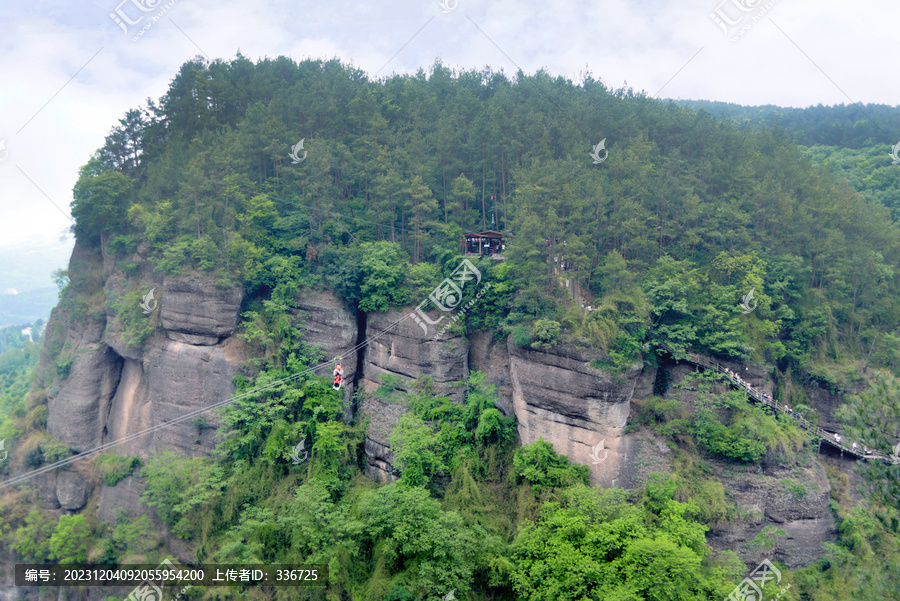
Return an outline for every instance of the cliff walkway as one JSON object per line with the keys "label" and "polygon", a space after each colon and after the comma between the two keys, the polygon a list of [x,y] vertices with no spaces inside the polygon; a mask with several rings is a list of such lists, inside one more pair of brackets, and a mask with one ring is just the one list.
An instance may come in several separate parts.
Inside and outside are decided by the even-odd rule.
{"label": "cliff walkway", "polygon": [[767,406],[776,412],[782,413],[789,417],[799,427],[813,434],[819,441],[820,447],[824,444],[839,450],[842,454],[846,454],[864,460],[877,460],[892,463],[892,458],[872,451],[866,452],[861,444],[848,441],[837,433],[831,433],[813,424],[784,405],[776,402],[750,386],[749,383],[739,381],[731,375],[731,372],[719,363],[694,354],[688,354],[686,361],[707,370],[712,370],[725,376],[732,386],[744,392],[753,401]]}

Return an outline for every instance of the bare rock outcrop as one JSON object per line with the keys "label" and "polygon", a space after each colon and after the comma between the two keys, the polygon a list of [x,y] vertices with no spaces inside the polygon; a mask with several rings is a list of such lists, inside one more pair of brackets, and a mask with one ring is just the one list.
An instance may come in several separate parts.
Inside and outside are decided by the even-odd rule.
{"label": "bare rock outcrop", "polygon": [[60,506],[64,509],[73,511],[82,508],[86,504],[91,487],[85,478],[81,473],[74,471],[61,471],[57,473],[56,484],[56,492]]}
{"label": "bare rock outcrop", "polygon": [[367,322],[367,345],[365,350],[363,371],[364,385],[370,390],[380,385],[381,374],[400,376],[399,390],[410,391],[412,380],[424,375],[429,375],[440,393],[461,401],[465,390],[448,384],[464,380],[468,373],[468,346],[465,337],[449,332],[436,341],[408,316],[415,308],[407,308],[401,311],[391,309],[387,312],[369,314]]}
{"label": "bare rock outcrop", "polygon": [[[304,342],[323,351],[325,361],[340,356],[344,375],[343,395],[345,406],[345,420],[349,421],[352,417],[353,409],[349,402],[353,397],[358,365],[356,346],[359,334],[356,314],[340,298],[330,291],[305,290],[296,298],[297,308],[291,312],[297,317],[298,327],[304,331]],[[326,375],[331,373],[325,369]]]}
{"label": "bare rock outcrop", "polygon": [[230,336],[236,328],[239,320],[239,312],[243,296],[242,288],[235,286],[219,287],[212,276],[193,274],[185,278],[166,278],[164,283],[160,309],[160,319],[168,337],[174,341],[195,345],[209,346],[218,343],[220,339]]}
{"label": "bare rock outcrop", "polygon": [[48,391],[47,399],[48,405],[47,432],[66,444],[75,452],[83,452],[102,444],[105,427],[105,416],[109,413],[110,404],[117,388],[122,368],[122,359],[104,343],[78,343],[62,353],[72,353],[63,357],[71,357],[71,362],[67,376],[58,385],[58,389]]}
{"label": "bare rock outcrop", "polygon": [[144,490],[143,479],[134,474],[121,479],[115,486],[108,486],[101,483],[97,516],[101,520],[113,525],[117,523],[118,513],[123,513],[127,519],[138,519],[143,513],[151,514],[152,509],[140,502],[140,497]]}
{"label": "bare rock outcrop", "polygon": [[[166,278],[164,284],[140,281],[142,289],[161,288],[150,303],[153,309],[146,318],[158,328],[143,342],[125,341],[111,300],[133,286],[110,258],[99,251],[76,246],[70,264],[70,274],[81,295],[89,294],[92,286],[104,292],[104,315],[82,309],[77,316],[72,309],[56,309],[48,324],[48,348],[55,349],[56,371],[45,361],[41,369],[52,378],[47,390],[48,432],[79,452],[170,422],[188,412],[228,399],[234,392],[232,380],[245,359],[242,342],[232,336],[238,322],[243,293],[240,287],[220,287],[209,274],[192,274],[183,278]],[[175,447],[188,456],[209,453],[214,447],[215,419],[207,413],[197,419],[177,423],[119,445],[115,452],[145,456],[159,449]]]}
{"label": "bare rock outcrop", "polygon": [[831,489],[824,466],[818,462],[804,469],[768,466],[763,471],[756,466],[741,467],[722,461],[713,460],[708,463],[733,497],[738,507],[739,519],[713,527],[707,535],[708,544],[718,550],[732,549],[746,562],[755,564],[766,558],[780,561],[792,569],[798,569],[812,565],[822,554],[822,543],[835,541],[837,537],[835,520],[829,506]]}
{"label": "bare rock outcrop", "polygon": [[512,400],[512,385],[509,367],[509,355],[506,340],[495,340],[490,332],[474,332],[469,337],[470,346],[469,357],[469,366],[472,371],[479,371],[485,374],[487,383],[495,385],[497,393],[497,399],[494,405],[506,416],[511,416],[514,412]]}
{"label": "bare rock outcrop", "polygon": [[[230,338],[214,346],[199,346],[173,340],[159,334],[146,343],[141,361],[126,360],[119,385],[112,401],[107,421],[108,440],[117,440],[129,435],[175,419],[188,413],[227,399],[234,394],[233,378],[243,361],[241,340]],[[214,436],[218,423],[212,412],[206,412],[193,419],[179,422],[123,444],[117,452],[145,457],[151,452],[165,448],[174,448],[187,457],[211,453],[215,446]]]}
{"label": "bare rock outcrop", "polygon": [[52,471],[37,475],[33,479],[34,484],[37,486],[39,503],[41,508],[46,509],[58,509],[60,505],[57,495],[56,482],[57,472]]}
{"label": "bare rock outcrop", "polygon": [[412,390],[413,380],[424,375],[430,376],[437,392],[461,402],[465,390],[450,383],[463,381],[468,373],[468,346],[464,337],[449,332],[441,339],[433,340],[408,316],[412,308],[404,311],[392,310],[368,315],[367,344],[363,360],[361,386],[365,392],[361,399],[359,409],[362,414],[369,418],[369,427],[365,444],[367,459],[367,474],[380,481],[393,479],[393,456],[389,448],[389,436],[397,419],[406,411],[404,407],[375,393],[381,384],[381,375],[397,376],[396,389],[407,393]]}
{"label": "bare rock outcrop", "polygon": [[858,394],[866,390],[866,383],[862,381],[854,381],[846,391],[838,391],[825,388],[816,381],[812,381],[807,383],[804,389],[809,399],[811,405],[819,414],[818,426],[832,432],[842,431],[842,426],[835,416],[836,410],[843,405],[847,394]]}
{"label": "bare rock outcrop", "polygon": [[548,352],[516,347],[511,335],[507,340],[510,356],[510,366],[514,406],[521,443],[526,446],[541,437],[553,445],[557,453],[568,455],[571,461],[591,466],[591,483],[609,487],[621,477],[626,455],[625,440],[622,435],[630,410],[630,403],[642,366],[637,364],[619,376],[612,377],[588,364],[595,356],[573,347],[561,345]]}

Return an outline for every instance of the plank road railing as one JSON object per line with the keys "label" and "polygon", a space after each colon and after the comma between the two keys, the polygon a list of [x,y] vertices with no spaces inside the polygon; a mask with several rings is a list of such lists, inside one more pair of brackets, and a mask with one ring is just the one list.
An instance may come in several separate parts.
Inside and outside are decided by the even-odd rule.
{"label": "plank road railing", "polygon": [[790,417],[799,427],[811,433],[821,442],[827,444],[859,459],[870,460],[874,459],[888,462],[892,461],[890,457],[872,452],[866,454],[861,444],[847,446],[843,438],[837,433],[828,432],[795,413],[785,405],[781,405],[750,386],[747,382],[741,383],[731,375],[730,371],[719,363],[694,354],[688,354],[687,361],[705,369],[712,370],[725,376],[730,384],[746,393],[753,401],[767,406]]}

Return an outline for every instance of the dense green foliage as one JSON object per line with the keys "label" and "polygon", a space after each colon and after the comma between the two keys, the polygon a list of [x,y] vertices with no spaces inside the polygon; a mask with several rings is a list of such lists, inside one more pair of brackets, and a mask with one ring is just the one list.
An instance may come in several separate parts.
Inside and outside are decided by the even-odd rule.
{"label": "dense green foliage", "polygon": [[[470,326],[491,328],[539,349],[569,338],[596,348],[598,363],[616,373],[639,359],[641,346],[704,350],[723,356],[775,361],[781,370],[797,370],[839,389],[860,372],[834,370],[834,363],[868,359],[896,369],[899,358],[886,351],[900,315],[897,287],[900,236],[876,197],[867,202],[831,173],[816,171],[798,150],[772,131],[746,131],[684,107],[634,96],[630,90],[609,90],[589,75],[580,87],[542,72],[513,79],[491,72],[454,72],[437,63],[429,75],[397,76],[378,83],[337,62],[265,60],[255,64],[240,56],[231,62],[186,62],[160,102],[129,112],[81,174],[74,197],[81,243],[98,243],[105,231],[115,232],[107,246],[125,259],[137,240],[147,240],[158,270],[169,273],[195,269],[217,272],[223,281],[240,281],[253,294],[267,294],[272,265],[286,262],[306,279],[321,278],[365,311],[417,302],[443,275],[421,263],[453,268],[462,230],[492,227],[513,231],[502,267],[485,269],[498,284],[466,317]],[[611,155],[600,167],[586,157],[598,131],[606,132]],[[290,148],[302,137],[308,157],[297,165],[287,160]],[[752,290],[759,308],[744,315],[739,303]],[[581,302],[602,309],[596,317],[568,310]]]}
{"label": "dense green foliage", "polygon": [[566,457],[557,455],[550,444],[540,438],[533,443],[522,447],[516,451],[513,461],[513,473],[519,482],[526,481],[538,491],[545,487],[568,487],[578,484],[588,484],[589,470],[587,466],[575,464],[570,465]]}
{"label": "dense green foliage", "polygon": [[[543,72],[511,78],[487,71],[454,72],[438,63],[429,72],[377,81],[336,61],[248,60],[240,55],[235,60],[184,64],[161,100],[128,112],[79,174],[72,210],[79,245],[102,248],[126,276],[104,291],[102,270],[75,265],[60,275],[60,316],[73,321],[108,314],[127,343],[140,344],[157,331],[158,314],[142,315],[137,249],[148,252],[157,274],[208,272],[219,286],[242,285],[246,294],[238,333],[250,358],[235,382],[240,397],[219,412],[221,438],[214,457],[187,459],[165,450],[141,465],[145,501],[174,535],[190,541],[200,562],[329,564],[328,600],[442,599],[451,589],[459,599],[695,600],[725,598],[746,571],[730,553],[715,553],[705,543],[706,528],[736,518],[735,503],[707,467],[715,459],[732,466],[805,461],[804,434],[706,377],[689,378],[671,398],[651,397],[638,406],[637,422],[668,438],[675,455],[671,477],[655,476],[636,493],[589,490],[587,466],[573,465],[542,439],[519,448],[514,423],[495,408],[493,390],[478,372],[462,383],[459,403],[439,396],[427,377],[409,387],[387,379],[375,394],[403,409],[389,438],[397,481],[380,486],[364,476],[366,423],[353,418],[327,380],[309,370],[322,356],[303,342],[296,299],[308,288],[329,287],[362,312],[419,304],[459,263],[461,233],[489,228],[512,232],[502,261],[471,259],[491,289],[468,311],[461,327],[512,336],[513,344],[549,353],[563,343],[591,349],[595,365],[614,377],[660,351],[678,359],[691,351],[772,364],[781,391],[811,379],[835,391],[866,376],[871,365],[898,370],[900,232],[892,221],[894,178],[887,170],[868,180],[850,161],[877,156],[886,142],[862,126],[833,139],[818,120],[803,143],[859,145],[858,153],[791,146],[783,133],[715,120],[710,114],[608,88],[589,75],[580,86]],[[898,531],[896,479],[885,479],[866,515],[843,497],[833,500],[841,536],[818,565],[788,575],[810,600],[851,599],[862,587],[873,600],[896,590]],[[36,561],[159,559],[166,551],[144,518],[96,526],[79,515],[54,519],[37,510],[27,513],[0,502],[5,540],[24,558]],[[21,449],[27,468],[67,456],[69,448],[40,431],[47,414],[40,397],[26,413],[24,397],[36,351],[27,346],[0,355],[2,434],[12,438],[35,429]],[[877,399],[899,397],[893,379],[849,404],[847,422],[862,431],[874,417],[896,424]],[[77,358],[71,344],[57,331],[47,338],[56,378],[65,379]],[[133,459],[104,456],[96,464],[103,482],[112,485],[138,467]],[[594,166],[587,153],[602,135],[608,140],[609,160]],[[750,544],[768,549],[784,532],[764,528]],[[293,588],[275,598],[321,599],[322,592]],[[302,138],[309,154],[301,164],[289,162],[288,151]],[[222,598],[253,598],[255,591],[205,591]],[[801,501],[806,491],[802,482],[784,481],[785,490]],[[460,304],[472,302],[477,289],[466,286]],[[887,428],[873,434],[879,445],[891,435]]]}
{"label": "dense green foliage", "polygon": [[[11,453],[17,439],[24,433],[26,426],[44,426],[46,417],[44,412],[43,423],[41,416],[36,413],[28,413],[27,394],[34,376],[34,369],[39,361],[41,338],[37,335],[43,320],[31,324],[34,342],[21,334],[26,325],[13,326],[0,329],[0,440],[4,441],[4,449],[0,450],[0,457],[5,453]],[[4,461],[0,465],[0,473],[6,473],[10,462]]]}
{"label": "dense green foliage", "polygon": [[811,159],[814,165],[832,169],[837,176],[847,179],[854,188],[870,201],[884,205],[888,208],[894,221],[900,220],[900,173],[891,156],[893,145],[883,144],[875,144],[856,149],[852,148],[816,145],[803,149],[804,153]]}
{"label": "dense green foliage", "polygon": [[[761,460],[796,463],[807,439],[806,434],[780,414],[776,417],[759,405],[750,403],[742,391],[726,388],[724,376],[710,372],[690,374],[678,387],[678,393],[672,398],[651,397],[637,401],[639,410],[637,418],[639,422],[650,426],[659,433],[671,438],[676,443],[690,448],[694,445],[711,454],[743,462],[749,462]],[[696,398],[692,403],[685,392]]]}
{"label": "dense green foliage", "polygon": [[703,109],[718,117],[731,120],[742,128],[763,129],[780,129],[785,131],[795,143],[808,146],[816,145],[831,146],[855,149],[882,144],[893,144],[897,141],[891,137],[900,127],[900,112],[895,105],[859,104],[795,108],[770,105],[758,106],[746,106],[717,101],[695,100],[679,100],[679,104],[699,110]]}
{"label": "dense green foliage", "polygon": [[105,485],[110,486],[115,486],[119,481],[128,476],[141,464],[140,458],[135,456],[131,457],[125,457],[112,453],[105,453],[94,458],[94,465],[96,466]]}
{"label": "dense green foliage", "polygon": [[[836,415],[841,422],[847,437],[883,455],[900,456],[900,442],[897,442],[900,419],[900,379],[880,371],[874,378],[869,388],[859,395],[850,395],[845,404],[838,409]],[[862,474],[867,486],[869,495],[877,501],[889,507],[900,507],[900,465],[892,465],[879,462],[866,462],[857,469]]]}
{"label": "dense green foliage", "polygon": [[695,600],[725,598],[733,587],[730,583],[739,580],[745,567],[733,554],[727,553],[715,563],[705,561],[710,552],[705,543],[706,528],[689,518],[696,507],[672,500],[674,488],[659,481],[648,483],[644,505],[626,503],[624,491],[615,489],[598,491],[579,486],[568,489],[562,503],[551,502],[544,505],[538,523],[524,523],[513,547],[518,566],[512,576],[519,598],[529,601],[599,599]]}

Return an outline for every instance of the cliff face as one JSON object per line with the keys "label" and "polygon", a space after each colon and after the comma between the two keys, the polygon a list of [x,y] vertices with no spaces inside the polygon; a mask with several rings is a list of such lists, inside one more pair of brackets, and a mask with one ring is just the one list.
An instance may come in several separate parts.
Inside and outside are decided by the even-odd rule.
{"label": "cliff face", "polygon": [[[147,318],[163,325],[141,344],[127,344],[116,324],[114,311],[107,300],[105,318],[83,321],[55,312],[47,325],[54,331],[64,328],[69,353],[74,358],[67,378],[57,378],[48,394],[48,431],[78,452],[142,431],[229,396],[233,393],[232,380],[242,362],[239,340],[231,337],[236,328],[243,295],[239,288],[217,288],[209,277],[166,278],[161,282],[141,282],[141,289],[163,290]],[[206,426],[188,421],[163,428],[119,446],[116,452],[146,456],[158,449],[174,447],[186,455],[205,454],[213,449],[214,419],[206,415]],[[113,265],[105,262],[103,291],[108,299],[123,291],[126,281]]]}
{"label": "cliff face", "polygon": [[[486,332],[467,337],[450,333],[435,341],[407,316],[413,308],[361,316],[330,292],[306,290],[300,296],[293,314],[309,345],[322,349],[325,361],[341,355],[345,374],[345,419],[350,420],[356,411],[370,420],[365,445],[368,475],[382,482],[396,478],[389,436],[406,407],[377,392],[385,375],[398,390],[409,392],[416,377],[431,376],[436,391],[461,403],[466,391],[457,385],[473,368],[483,372],[498,391],[497,406],[507,415],[516,415],[522,445],[542,437],[573,461],[589,466],[593,485],[640,488],[651,471],[670,472],[672,452],[663,441],[647,430],[623,434],[633,398],[652,395],[657,371],[637,364],[615,377],[589,365],[597,354],[562,345],[546,352],[516,347],[511,339],[496,341]],[[159,306],[146,318],[159,326],[141,345],[127,345],[108,299],[103,310],[77,312],[63,302],[48,323],[47,348],[54,349],[57,370],[48,385],[48,430],[78,453],[173,420],[187,412],[224,400],[234,393],[232,379],[247,358],[241,338],[234,336],[244,298],[240,288],[220,288],[209,276],[156,277],[139,251],[137,275],[129,280],[107,256],[76,246],[70,267],[73,277],[94,277],[93,296],[109,299],[138,284],[144,291],[155,288]],[[834,539],[834,524],[828,509],[828,482],[819,463],[802,472],[778,468],[738,471],[714,462],[719,478],[735,498],[745,518],[710,531],[710,543],[724,549],[747,544],[766,525],[775,525],[786,532],[772,553],[790,565],[806,565],[818,556],[821,542]],[[217,425],[210,413],[200,419],[167,426],[118,447],[116,453],[146,456],[165,447],[188,457],[210,453]],[[81,509],[93,491],[77,471],[43,474],[37,481],[44,508]],[[147,511],[140,503],[141,478],[132,476],[116,487],[99,486],[98,507],[100,519],[113,520],[114,510],[122,507],[132,517]],[[741,372],[760,389],[769,389],[765,369],[752,367]],[[801,482],[808,492],[799,500],[783,486],[787,477]],[[668,365],[671,383],[682,380],[692,368]],[[54,367],[43,360],[41,370],[48,374]],[[350,405],[358,387],[359,407]]]}
{"label": "cliff face", "polygon": [[415,308],[408,308],[369,315],[366,330],[367,336],[360,385],[364,392],[358,409],[370,421],[365,443],[368,475],[381,482],[394,479],[393,453],[389,449],[389,438],[395,422],[406,410],[403,406],[374,394],[382,384],[381,375],[397,377],[397,390],[407,392],[412,390],[412,380],[429,374],[438,392],[459,401],[463,399],[465,391],[450,384],[465,379],[468,373],[468,346],[464,337],[447,333],[441,340],[433,340],[410,318],[403,319]]}
{"label": "cliff face", "polygon": [[[343,395],[344,403],[344,417],[347,422],[352,418],[353,410],[351,403],[355,390],[358,368],[358,352],[356,348],[359,337],[357,317],[343,301],[331,292],[323,291],[306,291],[297,298],[297,309],[292,311],[304,333],[304,342],[321,350],[324,354],[322,361],[342,357],[341,362],[344,373]],[[326,369],[323,373],[331,373]]]}
{"label": "cliff face", "polygon": [[508,340],[513,406],[518,422],[519,436],[523,445],[529,444],[541,437],[553,445],[557,453],[568,455],[572,461],[590,466],[592,484],[610,487],[620,476],[626,457],[625,441],[622,434],[630,411],[630,402],[643,367],[638,363],[619,377],[613,378],[588,364],[595,357],[577,349],[562,347],[550,352],[542,352],[516,347],[511,336]]}
{"label": "cliff face", "polygon": [[[793,569],[807,567],[822,555],[822,543],[836,540],[836,525],[829,505],[831,488],[821,456],[810,455],[799,458],[801,465],[782,465],[777,462],[762,462],[746,465],[709,456],[702,457],[703,465],[711,477],[720,482],[737,507],[737,513],[731,521],[718,524],[707,533],[708,544],[718,550],[734,550],[745,562],[757,564],[765,558],[776,559]],[[624,469],[625,477],[617,484],[630,488],[642,486],[652,472],[667,472],[671,469],[673,453],[664,439],[642,427],[638,432],[627,435],[628,460]],[[697,368],[687,363],[668,363],[663,366],[671,383],[664,397],[690,405],[699,402],[694,385],[684,385],[686,377]],[[759,390],[771,391],[772,383],[766,377],[766,370],[759,366],[727,365]],[[761,534],[768,541],[756,538]],[[759,544],[751,544],[756,539]]]}

